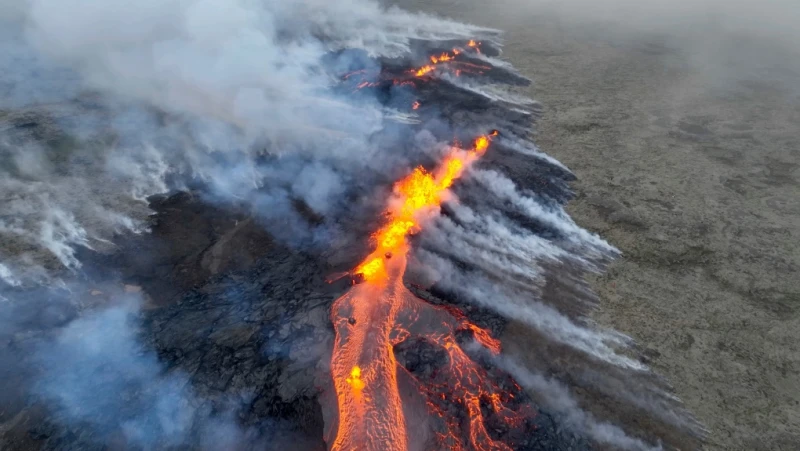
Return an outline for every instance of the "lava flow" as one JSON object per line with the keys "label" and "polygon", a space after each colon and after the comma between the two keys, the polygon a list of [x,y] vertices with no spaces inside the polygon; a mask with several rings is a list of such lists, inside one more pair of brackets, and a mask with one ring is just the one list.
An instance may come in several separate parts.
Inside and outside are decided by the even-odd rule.
{"label": "lava flow", "polygon": [[[409,449],[490,450],[511,450],[508,445],[489,434],[486,424],[488,416],[503,423],[506,429],[519,428],[529,413],[522,408],[512,408],[514,393],[500,388],[481,365],[471,360],[457,339],[458,334],[471,335],[476,342],[493,354],[500,353],[500,343],[485,330],[471,323],[457,310],[429,304],[413,295],[403,282],[408,244],[405,238],[436,213],[449,188],[466,168],[485,153],[495,132],[476,139],[471,149],[453,148],[435,172],[419,168],[395,184],[394,196],[386,213],[390,221],[374,234],[376,248],[353,272],[361,281],[333,303],[331,314],[336,334],[331,363],[332,375],[337,398],[338,414],[335,439],[329,442],[332,450],[359,450],[405,451]],[[424,341],[446,354],[434,372],[417,376],[398,363],[394,346],[411,339]],[[410,382],[424,399],[433,425],[425,443],[410,443],[406,407],[398,385],[400,377]],[[413,430],[415,438],[425,436],[421,431]]]}
{"label": "lava flow", "polygon": [[[414,69],[409,70],[409,73],[413,73],[415,77],[423,77],[436,70],[437,66],[446,63],[453,63],[457,65],[455,72],[455,76],[459,76],[464,69],[481,74],[483,70],[491,69],[489,67],[461,61],[456,61],[456,57],[466,51],[462,48],[456,47],[450,52],[444,52],[438,55],[429,56],[430,64]],[[471,40],[467,43],[467,47],[476,53],[480,54],[480,42]]]}
{"label": "lava flow", "polygon": [[414,86],[415,80],[431,78],[439,70],[446,67],[453,74],[457,77],[464,73],[482,74],[492,68],[465,60],[464,56],[470,54],[481,54],[481,42],[471,40],[463,47],[455,47],[450,51],[428,57],[429,63],[420,67],[409,69],[401,73],[393,73],[389,72],[373,74],[369,74],[364,70],[355,71],[344,75],[341,79],[348,80],[355,78],[361,79],[355,85],[355,90],[378,87],[388,84],[396,86]]}

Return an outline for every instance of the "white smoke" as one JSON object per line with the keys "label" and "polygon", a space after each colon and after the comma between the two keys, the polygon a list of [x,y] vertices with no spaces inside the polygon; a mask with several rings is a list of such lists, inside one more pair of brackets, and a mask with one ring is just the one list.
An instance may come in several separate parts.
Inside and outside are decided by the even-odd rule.
{"label": "white smoke", "polygon": [[[247,138],[289,143],[296,146],[326,142],[331,138],[359,141],[380,127],[381,115],[374,104],[352,105],[328,91],[334,81],[322,66],[322,58],[331,50],[356,47],[376,56],[408,51],[408,39],[421,36],[447,38],[473,36],[478,32],[476,28],[394,10],[388,12],[370,1],[329,2],[309,0],[299,2],[234,0],[178,0],[138,2],[134,5],[118,0],[98,4],[80,0],[30,0],[26,26],[26,35],[42,52],[78,71],[91,86],[154,105],[163,110],[217,120],[240,127]],[[66,18],[69,11],[81,11],[81,15]]]}
{"label": "white smoke", "polygon": [[558,415],[558,420],[563,421],[566,426],[586,434],[598,442],[610,445],[617,449],[636,451],[651,450],[649,451],[662,450],[661,446],[652,446],[636,438],[629,436],[620,428],[612,424],[598,420],[594,416],[582,409],[566,387],[555,380],[532,372],[508,358],[500,357],[494,360],[499,367],[509,372],[515,379],[519,383],[531,393],[535,394],[536,400],[553,413]]}
{"label": "white smoke", "polygon": [[[9,167],[1,168],[0,192],[4,202],[0,218],[0,235],[5,243],[0,252],[0,259],[5,260],[7,267],[18,269],[13,278],[19,282],[42,274],[32,268],[39,265],[52,271],[61,268],[75,269],[82,265],[75,256],[76,245],[98,249],[108,248],[114,235],[125,231],[139,232],[145,229],[143,221],[148,213],[146,205],[132,196],[134,187],[123,182],[119,174],[106,170],[103,157],[69,164],[36,144],[16,144],[8,141],[0,145],[0,155],[11,156]],[[75,160],[81,160],[92,153],[65,149],[64,153],[71,153]]]}
{"label": "white smoke", "polygon": [[[512,89],[508,87],[481,83],[448,74],[443,74],[442,78],[461,88],[480,95],[492,101],[505,103],[518,106],[522,112],[531,113],[525,109],[535,104],[533,100],[528,98]],[[501,60],[491,59],[491,64],[497,65]]]}
{"label": "white smoke", "polygon": [[442,250],[453,250],[458,258],[477,266],[484,271],[504,279],[508,278],[525,282],[532,287],[544,283],[538,263],[544,260],[556,261],[567,256],[567,252],[535,234],[507,225],[503,219],[475,213],[468,207],[461,205],[452,205],[452,210],[459,223],[445,217],[439,217],[429,232],[425,234],[426,243]]}
{"label": "white smoke", "polygon": [[[92,3],[81,0],[33,0],[31,4],[26,30],[30,40],[47,55],[77,70],[91,86],[153,105],[165,111],[196,115],[241,127],[247,137],[254,139],[264,137],[271,141],[283,139],[299,140],[308,136],[306,128],[327,125],[333,131],[356,134],[357,139],[376,125],[353,114],[353,110],[337,108],[338,104],[321,90],[331,82],[320,68],[320,61],[326,50],[322,43],[306,34],[296,35],[298,30],[292,26],[305,19],[296,10],[270,9],[275,4],[246,1],[148,1],[132,4],[119,1]],[[67,11],[82,11],[81,15],[65,19]]]}
{"label": "white smoke", "polygon": [[118,430],[128,445],[143,449],[168,449],[186,447],[205,450],[228,449],[263,449],[268,446],[284,447],[291,443],[302,447],[305,438],[289,433],[279,438],[279,425],[268,418],[258,429],[241,426],[236,419],[237,410],[249,399],[247,393],[231,395],[229,399],[219,400],[222,408],[214,409],[208,401],[194,391],[189,375],[161,364],[155,352],[145,346],[139,336],[140,299],[135,295],[117,294],[111,302],[111,306],[76,319],[57,332],[54,338],[41,344],[32,356],[38,368],[33,395],[47,401],[53,410],[53,418],[67,426],[78,424],[89,426],[96,437],[89,435],[79,438],[79,445],[88,446],[103,442],[103,434],[110,430]]}
{"label": "white smoke", "polygon": [[115,152],[110,156],[107,166],[109,173],[126,181],[129,188],[129,193],[132,198],[145,203],[149,196],[167,191],[168,187],[165,180],[170,171],[169,165],[158,150],[151,145],[145,145],[137,153]]}
{"label": "white smoke", "polygon": [[[491,40],[496,31],[382,7],[373,1],[181,0],[97,3],[84,0],[3,0],[0,18],[3,40],[0,49],[0,136],[3,140],[0,194],[6,204],[0,222],[0,234],[20,245],[0,251],[0,259],[9,271],[31,261],[50,269],[79,267],[74,247],[108,245],[119,230],[144,231],[147,216],[146,197],[182,187],[173,176],[181,174],[205,181],[216,200],[246,202],[264,216],[286,215],[290,199],[301,198],[314,211],[324,216],[342,204],[349,186],[358,181],[358,172],[395,171],[406,162],[376,137],[395,117],[367,95],[354,98],[337,93],[338,75],[367,60],[351,55],[330,56],[342,49],[357,49],[372,57],[405,55],[413,38],[464,39],[482,35]],[[308,239],[317,233],[296,219],[297,239]],[[264,154],[283,155],[283,160],[264,163]]]}
{"label": "white smoke", "polygon": [[513,150],[522,154],[534,157],[543,160],[549,164],[553,165],[571,174],[571,172],[565,165],[551,156],[543,152],[531,142],[527,141],[520,142],[519,140],[509,139],[505,139],[504,137],[500,137],[500,143],[507,148]]}
{"label": "white smoke", "polygon": [[[1,280],[11,286],[18,286],[22,284],[13,274],[10,268],[4,264],[0,263],[0,280]],[[3,298],[4,300],[7,298]]]}
{"label": "white smoke", "polygon": [[459,270],[448,260],[426,251],[420,251],[420,260],[436,272],[441,287],[465,297],[472,303],[495,312],[506,318],[513,319],[528,325],[541,332],[547,337],[581,351],[594,358],[624,368],[637,371],[646,371],[647,367],[638,361],[618,353],[616,349],[628,346],[630,341],[616,332],[596,331],[574,323],[570,319],[553,308],[531,298],[530,293],[519,293],[512,289],[507,289],[479,274],[473,273],[466,274]]}
{"label": "white smoke", "polygon": [[473,173],[473,178],[483,185],[495,196],[514,205],[523,213],[563,233],[565,237],[576,245],[584,247],[586,251],[594,251],[602,254],[617,253],[616,249],[598,236],[589,232],[577,225],[561,207],[549,207],[533,198],[525,196],[519,192],[512,181],[495,170],[478,170]]}

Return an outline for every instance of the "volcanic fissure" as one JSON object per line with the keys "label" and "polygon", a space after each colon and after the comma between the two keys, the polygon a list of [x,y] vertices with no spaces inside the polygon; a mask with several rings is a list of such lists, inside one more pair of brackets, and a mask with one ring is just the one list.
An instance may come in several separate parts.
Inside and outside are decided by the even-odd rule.
{"label": "volcanic fissure", "polygon": [[[506,403],[514,397],[489,378],[480,364],[473,361],[457,338],[459,333],[468,332],[479,345],[494,354],[500,353],[500,343],[487,331],[468,321],[459,311],[429,304],[415,296],[403,283],[409,245],[405,237],[414,233],[437,213],[450,188],[466,169],[486,153],[497,130],[476,138],[468,150],[453,145],[437,168],[430,173],[420,166],[395,184],[393,195],[385,212],[387,221],[373,236],[375,249],[352,271],[354,286],[333,303],[331,315],[336,334],[331,363],[338,412],[335,436],[328,439],[332,450],[381,450],[404,451],[409,449],[409,432],[398,378],[408,378],[424,398],[428,413],[440,423],[432,428],[436,449],[511,450],[507,444],[492,437],[487,430],[482,403],[511,427],[520,426],[529,412],[508,407]],[[446,362],[438,375],[425,381],[416,378],[398,362],[394,349],[401,342],[418,338],[445,351]],[[427,76],[444,64],[453,63],[456,56],[465,51],[456,46],[452,51],[430,56],[430,64],[406,72],[418,79]],[[463,66],[474,68],[473,64],[460,63],[449,68],[459,76]],[[479,54],[479,43],[470,40],[466,47]],[[373,86],[377,83],[362,81],[357,88]],[[420,103],[414,102],[412,109],[418,108]]]}

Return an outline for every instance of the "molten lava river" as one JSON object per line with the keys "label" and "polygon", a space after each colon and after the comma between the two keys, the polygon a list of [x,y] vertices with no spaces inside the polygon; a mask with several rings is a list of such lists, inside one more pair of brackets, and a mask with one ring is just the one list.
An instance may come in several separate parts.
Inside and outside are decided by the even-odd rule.
{"label": "molten lava river", "polygon": [[[500,353],[500,344],[489,332],[471,323],[458,310],[430,304],[416,297],[403,283],[408,247],[406,237],[439,212],[439,207],[449,188],[465,169],[484,154],[496,132],[476,139],[470,149],[452,148],[440,166],[432,172],[419,168],[395,184],[393,197],[386,212],[387,222],[374,236],[376,249],[352,272],[360,282],[333,303],[331,313],[336,335],[332,357],[331,368],[338,409],[337,423],[331,425],[336,437],[328,437],[331,450],[370,450],[393,451],[440,449],[453,450],[512,450],[508,444],[493,436],[487,424],[502,424],[500,428],[507,431],[522,427],[530,414],[525,407],[515,406],[514,393],[519,393],[519,387],[511,382],[502,385],[489,376],[488,370],[468,356],[457,337],[472,336],[467,342],[475,344],[494,354]],[[400,364],[395,353],[395,345],[410,339],[424,341],[443,352],[442,365],[425,379],[417,377]],[[415,396],[426,413],[424,428],[409,418],[409,404]]]}

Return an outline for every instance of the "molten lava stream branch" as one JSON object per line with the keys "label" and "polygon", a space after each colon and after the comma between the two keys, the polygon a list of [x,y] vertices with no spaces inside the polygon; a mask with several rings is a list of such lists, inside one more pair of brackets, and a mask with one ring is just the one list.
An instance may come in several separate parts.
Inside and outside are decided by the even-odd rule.
{"label": "molten lava stream branch", "polygon": [[481,54],[480,42],[469,40],[464,47],[455,47],[450,51],[428,57],[429,63],[419,67],[407,70],[404,74],[380,73],[374,75],[363,69],[351,72],[344,75],[341,80],[348,80],[360,76],[361,80],[355,86],[354,91],[366,88],[379,87],[389,82],[396,86],[415,86],[414,80],[428,79],[434,76],[438,70],[448,70],[456,76],[460,76],[462,72],[481,74],[485,71],[492,70],[490,66],[476,64],[463,60],[467,54]]}
{"label": "molten lava stream branch", "polygon": [[[351,290],[335,302],[332,308],[332,316],[336,333],[331,367],[338,405],[338,432],[331,448],[335,450],[364,450],[379,449],[403,451],[407,449],[405,423],[400,396],[397,387],[397,363],[393,352],[390,337],[401,303],[397,301],[398,285],[388,281],[401,281],[405,267],[404,257],[401,256],[383,268],[385,277],[354,286]],[[403,245],[399,250],[405,250]]]}
{"label": "molten lava stream branch", "polygon": [[476,341],[495,353],[499,352],[499,343],[486,331],[468,322],[460,312],[430,305],[415,297],[403,284],[408,246],[405,238],[426,220],[436,214],[448,190],[465,169],[485,153],[495,132],[475,139],[471,149],[452,148],[439,167],[431,173],[420,167],[395,184],[393,197],[387,210],[389,221],[374,234],[375,250],[352,272],[362,281],[334,302],[331,313],[336,335],[331,363],[331,369],[338,407],[338,428],[330,449],[346,451],[358,450],[405,451],[409,446],[402,401],[398,386],[398,364],[393,347],[401,339],[407,338],[413,333],[446,350],[449,360],[445,382],[453,389],[452,398],[469,418],[466,432],[462,431],[461,420],[444,417],[444,411],[428,399],[431,414],[444,419],[446,432],[436,431],[442,445],[450,449],[465,449],[465,442],[474,449],[507,450],[509,446],[488,437],[481,408],[481,401],[486,399],[498,415],[503,409],[497,387],[491,383],[485,370],[469,359],[456,340],[456,333],[462,331],[472,333]]}

